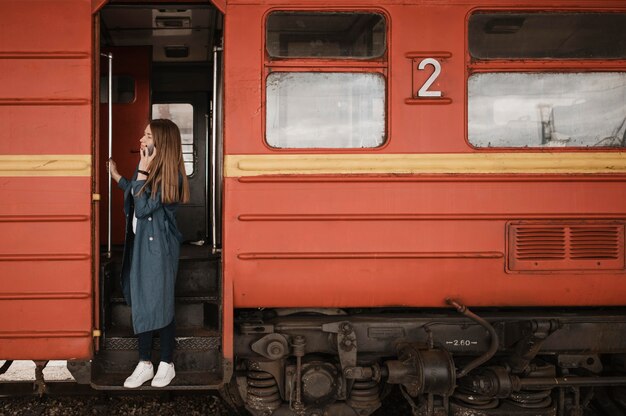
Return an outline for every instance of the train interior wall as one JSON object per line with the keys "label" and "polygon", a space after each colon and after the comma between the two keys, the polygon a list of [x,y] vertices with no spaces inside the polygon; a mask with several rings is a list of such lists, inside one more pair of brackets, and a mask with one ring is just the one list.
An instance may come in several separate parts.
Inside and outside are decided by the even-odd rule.
{"label": "train interior wall", "polygon": [[[219,256],[213,253],[214,234],[209,229],[210,187],[209,178],[211,126],[213,91],[213,50],[221,41],[222,14],[210,6],[186,6],[173,9],[158,5],[117,5],[114,0],[99,13],[101,63],[100,67],[99,152],[100,166],[104,167],[108,156],[108,53],[113,54],[112,154],[122,175],[130,179],[138,162],[139,140],[148,121],[157,118],[169,118],[175,121],[181,130],[183,153],[190,189],[190,203],[180,206],[176,219],[184,238],[177,276],[175,318],[177,331],[175,357],[177,376],[171,388],[208,387],[221,382],[221,274]],[[98,352],[91,368],[91,384],[100,389],[114,389],[123,385],[123,380],[132,371],[137,359],[137,339],[133,331],[131,311],[122,294],[120,279],[124,238],[123,194],[114,181],[112,187],[111,251],[108,247],[108,176],[102,171],[99,178],[103,202],[99,212],[100,239],[102,250],[100,273],[100,325],[102,332]],[[153,343],[153,362],[158,363],[159,337]]]}

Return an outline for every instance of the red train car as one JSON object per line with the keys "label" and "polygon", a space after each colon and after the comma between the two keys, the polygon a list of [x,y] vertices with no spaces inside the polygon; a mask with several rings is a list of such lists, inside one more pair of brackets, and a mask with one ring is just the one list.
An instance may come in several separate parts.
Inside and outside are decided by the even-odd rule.
{"label": "red train car", "polygon": [[111,156],[129,174],[137,160],[137,142],[149,118],[171,117],[180,127],[192,201],[180,211],[178,221],[185,237],[177,283],[177,375],[171,389],[219,389],[232,405],[256,415],[367,415],[375,412],[391,385],[398,385],[418,415],[568,415],[607,411],[623,402],[618,386],[626,384],[626,253],[626,6],[619,0],[543,0],[285,1],[1,0],[0,5],[0,291],[0,359],[66,360],[77,381],[99,389],[118,390],[136,361],[136,342],[118,282],[123,226],[120,194],[110,189],[103,163]]}

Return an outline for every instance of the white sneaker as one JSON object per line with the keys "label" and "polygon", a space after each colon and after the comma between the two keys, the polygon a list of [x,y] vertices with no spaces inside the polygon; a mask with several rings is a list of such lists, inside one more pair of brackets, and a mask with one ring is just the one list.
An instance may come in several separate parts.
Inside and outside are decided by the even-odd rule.
{"label": "white sneaker", "polygon": [[140,361],[131,375],[125,380],[124,385],[125,388],[136,388],[140,386],[147,381],[154,377],[154,372],[152,363],[148,361]]}
{"label": "white sneaker", "polygon": [[173,363],[168,363],[161,361],[158,368],[157,372],[154,378],[151,383],[151,387],[164,387],[170,384],[170,383],[175,376],[175,369]]}

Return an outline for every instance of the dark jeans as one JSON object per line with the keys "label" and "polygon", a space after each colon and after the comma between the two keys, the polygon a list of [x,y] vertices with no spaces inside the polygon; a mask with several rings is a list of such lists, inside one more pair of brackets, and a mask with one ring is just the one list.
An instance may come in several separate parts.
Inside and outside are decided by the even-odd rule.
{"label": "dark jeans", "polygon": [[[170,324],[158,330],[160,339],[161,361],[168,363],[172,362],[174,347],[175,349],[175,322],[173,319]],[[139,352],[139,357],[141,361],[151,361],[151,356],[153,333],[157,331],[149,331],[138,334]]]}

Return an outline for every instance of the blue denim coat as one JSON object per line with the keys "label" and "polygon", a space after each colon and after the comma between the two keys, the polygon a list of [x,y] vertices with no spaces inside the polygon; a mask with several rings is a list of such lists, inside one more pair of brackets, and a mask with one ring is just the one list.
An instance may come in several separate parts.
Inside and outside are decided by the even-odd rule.
{"label": "blue denim coat", "polygon": [[[126,216],[126,225],[125,242],[121,276],[123,293],[126,301],[131,307],[133,327],[135,334],[162,328],[168,325],[174,318],[175,283],[182,239],[182,235],[177,227],[175,214],[178,204],[162,204],[160,190],[153,199],[148,186],[140,196],[135,196],[145,183],[145,180],[137,180],[137,171],[130,182],[122,176],[118,185],[124,192],[124,209]],[[132,223],[134,213],[137,218],[136,232],[133,237]]]}

